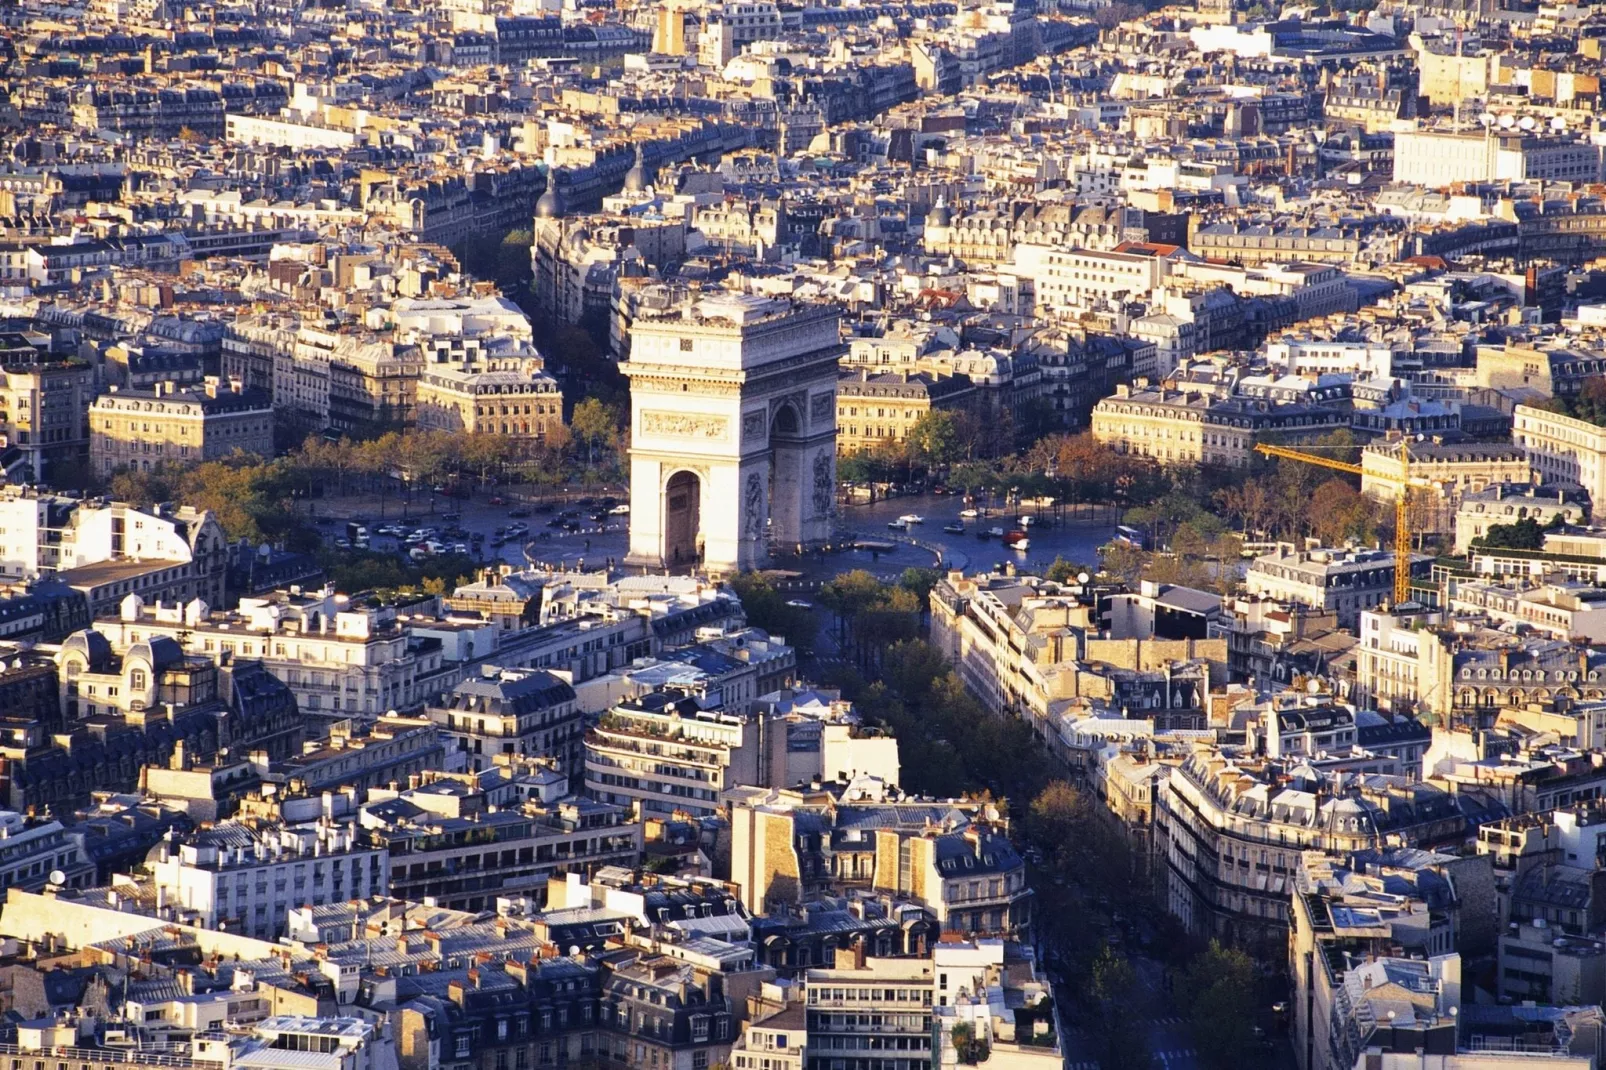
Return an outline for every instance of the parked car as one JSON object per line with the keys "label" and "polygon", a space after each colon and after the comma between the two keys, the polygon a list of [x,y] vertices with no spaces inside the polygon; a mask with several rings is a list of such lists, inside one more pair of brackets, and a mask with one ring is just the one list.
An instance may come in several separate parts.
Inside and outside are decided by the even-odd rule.
{"label": "parked car", "polygon": [[508,515],[513,518],[525,518],[531,515],[529,509],[520,507],[509,511]]}
{"label": "parked car", "polygon": [[500,496],[494,495],[487,499],[487,504],[493,506],[500,506],[506,504],[505,500]]}

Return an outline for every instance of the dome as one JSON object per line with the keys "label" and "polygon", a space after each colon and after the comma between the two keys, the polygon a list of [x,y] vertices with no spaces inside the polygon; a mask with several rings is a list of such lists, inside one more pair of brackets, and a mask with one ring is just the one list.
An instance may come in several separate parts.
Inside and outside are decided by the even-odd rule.
{"label": "dome", "polygon": [[951,213],[944,196],[940,195],[937,202],[927,215],[926,222],[926,227],[947,227],[951,225]]}
{"label": "dome", "polygon": [[61,652],[77,651],[83,655],[88,671],[93,672],[108,672],[111,666],[113,657],[111,645],[104,635],[92,630],[84,630],[72,634],[61,644]]}
{"label": "dome", "polygon": [[641,144],[635,146],[635,160],[633,165],[626,174],[623,184],[623,191],[637,193],[644,192],[649,184],[649,177]]}
{"label": "dome", "polygon": [[566,207],[560,188],[561,183],[558,177],[560,171],[549,171],[547,187],[536,203],[536,218],[555,218],[560,217],[564,214]]}

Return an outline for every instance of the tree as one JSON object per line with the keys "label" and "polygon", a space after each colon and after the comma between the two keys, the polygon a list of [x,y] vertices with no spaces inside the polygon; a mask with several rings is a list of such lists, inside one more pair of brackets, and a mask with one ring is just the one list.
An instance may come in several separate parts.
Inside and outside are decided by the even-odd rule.
{"label": "tree", "polygon": [[1129,583],[1134,582],[1141,576],[1148,554],[1127,542],[1118,540],[1107,544],[1100,549],[1102,571]]}
{"label": "tree", "polygon": [[931,466],[946,466],[958,457],[960,430],[954,413],[943,410],[931,409],[922,414],[909,429],[906,438],[912,456]]}
{"label": "tree", "polygon": [[1195,1042],[1202,1058],[1208,1065],[1225,1068],[1241,1066],[1253,1040],[1256,972],[1252,960],[1243,952],[1212,941],[1207,950],[1195,958],[1186,971],[1185,982],[1177,988],[1188,1001],[1188,1012]]}
{"label": "tree", "polygon": [[171,473],[162,467],[149,471],[141,471],[130,468],[120,469],[112,475],[108,488],[111,499],[146,509],[158,502],[171,500],[174,496],[175,488]]}
{"label": "tree", "polygon": [[1080,566],[1065,559],[1058,555],[1045,572],[1045,578],[1052,582],[1066,584],[1070,583],[1075,580],[1084,569]]}
{"label": "tree", "polygon": [[1375,536],[1376,507],[1373,500],[1363,495],[1347,479],[1334,477],[1322,482],[1311,495],[1303,520],[1310,531],[1326,545],[1335,546],[1350,541],[1367,542]]}
{"label": "tree", "polygon": [[1087,972],[1087,999],[1092,1011],[1090,1027],[1101,1057],[1099,1061],[1102,1070],[1147,1070],[1152,1064],[1152,1057],[1144,1045],[1142,1036],[1129,1027],[1134,1011],[1132,1004],[1141,997],[1136,973],[1130,961],[1106,944],[1101,944]]}
{"label": "tree", "polygon": [[1543,550],[1546,531],[1555,529],[1558,521],[1565,523],[1564,517],[1559,513],[1556,518],[1548,527],[1541,527],[1534,517],[1525,517],[1511,524],[1498,524],[1490,526],[1479,543],[1485,547],[1528,550]]}
{"label": "tree", "polygon": [[570,417],[569,428],[575,440],[586,448],[588,464],[595,465],[597,447],[611,445],[617,433],[617,419],[609,407],[594,397],[583,399],[576,405]]}
{"label": "tree", "polygon": [[860,450],[839,459],[837,463],[837,476],[840,481],[857,484],[868,484],[888,481],[890,474],[883,458],[879,455],[867,450]]}
{"label": "tree", "polygon": [[198,509],[211,510],[230,540],[245,539],[253,544],[281,543],[292,549],[309,550],[318,546],[318,535],[308,530],[293,507],[291,467],[284,460],[262,462],[257,456],[238,451],[224,460],[205,463],[182,473],[176,487],[178,498]]}
{"label": "tree", "polygon": [[905,569],[898,579],[898,586],[914,595],[923,608],[928,605],[931,591],[943,575],[936,569],[911,567]]}
{"label": "tree", "polygon": [[1029,808],[1031,837],[1034,842],[1053,851],[1068,849],[1075,839],[1077,831],[1084,823],[1087,804],[1081,792],[1065,780],[1053,780],[1033,799]]}
{"label": "tree", "polygon": [[808,609],[788,604],[789,600],[771,584],[769,580],[759,572],[745,572],[731,578],[730,586],[740,599],[747,622],[787,641],[792,646],[806,652],[811,647],[819,625],[814,613]]}

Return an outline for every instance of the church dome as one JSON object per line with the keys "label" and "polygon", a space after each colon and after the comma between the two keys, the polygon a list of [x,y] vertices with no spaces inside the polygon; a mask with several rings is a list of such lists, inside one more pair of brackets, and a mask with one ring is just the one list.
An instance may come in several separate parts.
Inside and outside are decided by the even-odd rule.
{"label": "church dome", "polygon": [[951,225],[951,213],[944,196],[940,195],[937,201],[927,215],[925,224],[928,228],[933,227],[947,227]]}
{"label": "church dome", "polygon": [[560,172],[552,170],[548,172],[547,187],[538,200],[536,206],[536,218],[558,218],[564,214],[566,207],[560,188],[561,182],[558,176]]}
{"label": "church dome", "polygon": [[642,146],[638,143],[635,149],[635,160],[633,165],[625,175],[623,186],[625,192],[639,193],[645,191],[649,184],[649,176],[644,157]]}

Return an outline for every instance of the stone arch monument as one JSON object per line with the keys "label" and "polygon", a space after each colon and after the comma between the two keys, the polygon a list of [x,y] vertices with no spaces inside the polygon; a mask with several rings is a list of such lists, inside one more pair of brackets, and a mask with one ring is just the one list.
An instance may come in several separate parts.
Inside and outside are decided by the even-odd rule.
{"label": "stone arch monument", "polygon": [[622,367],[631,380],[632,419],[629,564],[674,569],[701,567],[716,574],[761,566],[774,549],[806,550],[829,540],[835,508],[835,394],[841,345],[838,308],[742,295],[718,295],[663,316],[638,318],[632,327],[630,358]]}

